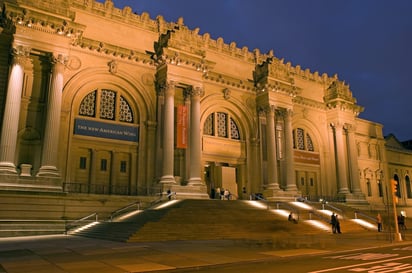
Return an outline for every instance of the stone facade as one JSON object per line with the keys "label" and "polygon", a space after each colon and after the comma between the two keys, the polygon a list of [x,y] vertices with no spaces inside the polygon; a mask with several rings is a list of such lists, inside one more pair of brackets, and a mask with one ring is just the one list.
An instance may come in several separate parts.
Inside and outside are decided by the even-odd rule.
{"label": "stone facade", "polygon": [[[267,199],[274,200],[302,196],[312,200],[323,198],[381,207],[388,199],[386,192],[390,178],[397,177],[403,192],[410,193],[409,176],[412,165],[410,151],[387,147],[381,125],[357,117],[365,109],[358,105],[348,85],[335,75],[330,76],[286,63],[272,52],[263,53],[256,49],[238,48],[235,42],[225,43],[223,38],[212,39],[208,33],[201,35],[198,29],[189,29],[181,18],[176,22],[166,22],[161,15],[153,20],[148,13],[134,14],[130,7],[117,8],[111,0],[100,3],[93,0],[45,1],[18,0],[14,1],[2,0],[0,62],[1,141],[0,146],[0,190],[33,190],[134,196],[153,195],[170,190],[182,198],[209,198],[212,189],[229,188],[235,198],[249,199],[253,193],[262,193]],[[401,202],[406,207],[411,203],[412,194],[403,194]]]}

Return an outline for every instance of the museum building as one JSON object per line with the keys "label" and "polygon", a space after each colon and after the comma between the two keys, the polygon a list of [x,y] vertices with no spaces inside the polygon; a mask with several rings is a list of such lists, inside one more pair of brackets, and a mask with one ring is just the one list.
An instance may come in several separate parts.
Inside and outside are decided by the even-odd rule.
{"label": "museum building", "polygon": [[315,200],[335,200],[380,207],[387,203],[391,177],[399,182],[399,205],[406,208],[412,205],[410,174],[412,170],[412,152],[392,135],[385,139],[381,124],[358,117],[365,110],[358,104],[348,85],[336,75],[321,74],[283,60],[272,51],[264,53],[257,49],[239,48],[235,42],[226,43],[221,36],[215,40],[206,32],[201,35],[198,28],[190,29],[181,17],[177,22],[168,22],[160,15],[155,18],[144,12],[140,14],[127,7],[115,7],[115,1],[107,0],[103,3],[92,0],[2,0],[1,5],[0,30],[0,118],[1,122],[0,155],[0,191],[12,191],[102,195],[153,196],[170,190],[179,198],[213,198],[217,189],[228,189],[234,198],[248,199],[259,193],[269,200],[282,200],[299,197]]}

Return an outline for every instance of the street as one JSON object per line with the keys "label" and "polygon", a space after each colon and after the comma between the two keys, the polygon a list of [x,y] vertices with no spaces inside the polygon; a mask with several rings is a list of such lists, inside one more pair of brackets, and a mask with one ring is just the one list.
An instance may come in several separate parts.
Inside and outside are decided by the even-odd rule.
{"label": "street", "polygon": [[230,264],[168,271],[166,272],[211,272],[218,273],[223,272],[227,273],[232,272],[239,272],[246,273],[250,272],[257,273],[280,272],[309,273],[322,273],[331,272],[335,273],[346,272],[387,273],[405,273],[412,272],[412,243],[406,243],[399,244],[395,243],[389,246],[350,251],[344,251],[332,253],[324,251],[314,251],[306,250],[307,254],[295,256],[288,255],[288,251],[273,251],[273,258],[254,262]]}

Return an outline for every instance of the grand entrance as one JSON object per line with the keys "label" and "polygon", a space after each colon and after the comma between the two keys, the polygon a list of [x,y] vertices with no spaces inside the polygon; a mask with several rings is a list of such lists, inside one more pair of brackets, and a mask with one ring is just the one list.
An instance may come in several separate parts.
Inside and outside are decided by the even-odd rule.
{"label": "grand entrance", "polygon": [[208,162],[204,168],[205,180],[210,198],[213,199],[219,198],[219,191],[229,190],[232,199],[236,199],[243,198],[238,194],[242,191],[239,190],[240,187],[238,181],[242,181],[238,176],[238,171],[236,166],[230,166],[226,163],[222,163]]}

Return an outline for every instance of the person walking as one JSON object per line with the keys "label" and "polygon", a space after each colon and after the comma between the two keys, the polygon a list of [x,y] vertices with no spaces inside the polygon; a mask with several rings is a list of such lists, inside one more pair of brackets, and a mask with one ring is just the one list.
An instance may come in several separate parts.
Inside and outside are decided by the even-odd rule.
{"label": "person walking", "polygon": [[377,224],[377,228],[378,232],[381,232],[382,230],[382,218],[380,214],[381,213],[378,213],[376,218]]}
{"label": "person walking", "polygon": [[331,219],[331,223],[330,221],[332,228],[332,232],[335,233],[336,233],[336,215],[332,212]]}
{"label": "person walking", "polygon": [[339,233],[341,233],[340,222],[337,214],[335,214],[335,222],[336,228],[335,226],[336,232],[337,233],[341,234]]}

